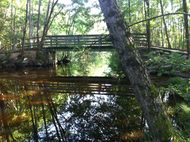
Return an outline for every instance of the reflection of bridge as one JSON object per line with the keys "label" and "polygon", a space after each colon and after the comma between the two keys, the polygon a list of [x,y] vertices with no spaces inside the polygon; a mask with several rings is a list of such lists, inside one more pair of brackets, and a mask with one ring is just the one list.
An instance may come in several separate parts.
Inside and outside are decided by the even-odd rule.
{"label": "reflection of bridge", "polygon": [[[48,50],[54,51],[55,50],[76,50],[80,48],[80,47],[87,48],[91,48],[89,49],[101,51],[113,49],[113,47],[110,36],[101,34],[102,35],[62,35],[46,36],[43,47]],[[145,46],[147,45],[146,34],[140,33],[133,33],[132,35],[134,39],[134,43],[138,44],[136,45],[139,46]],[[35,39],[33,39],[33,43],[32,44],[28,41],[26,41],[25,48],[29,48],[32,45],[33,48],[37,47],[37,40]]]}
{"label": "reflection of bridge", "polygon": [[125,78],[123,79],[118,79],[111,77],[55,77],[47,79],[44,80],[39,78],[37,79],[33,79],[26,81],[24,86],[28,89],[35,90],[48,91],[46,92],[52,93],[68,93],[72,95],[76,95],[79,94],[83,95],[87,94],[92,95],[98,94],[99,95],[118,95],[133,96],[131,92],[132,92],[129,86],[130,86],[128,81],[129,80]]}

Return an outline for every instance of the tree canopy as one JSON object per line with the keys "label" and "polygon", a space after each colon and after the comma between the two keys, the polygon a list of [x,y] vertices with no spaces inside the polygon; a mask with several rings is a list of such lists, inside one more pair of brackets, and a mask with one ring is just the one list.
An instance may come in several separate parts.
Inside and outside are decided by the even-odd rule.
{"label": "tree canopy", "polygon": [[[87,34],[106,33],[107,29],[97,0],[89,1],[91,0],[71,0],[66,2],[51,0],[27,0],[23,1],[19,0],[2,0],[0,3],[0,34],[1,32],[0,38],[1,48],[11,49],[17,47],[21,47],[23,35],[26,28],[26,35],[25,39],[33,38],[38,36],[41,37],[46,34],[50,35],[73,34]],[[183,12],[188,13],[189,3],[184,4],[185,0],[184,1],[176,0],[159,0],[146,0],[142,1],[136,0],[129,0],[125,1],[121,0],[118,0],[119,5],[126,22],[129,26],[132,32],[136,32],[147,33],[147,27],[149,30],[151,46],[155,46],[168,47],[182,49],[186,50],[186,45],[189,43],[186,40],[188,36],[186,31],[188,26],[187,24],[188,20],[188,16]],[[48,26],[45,25],[48,23]],[[166,16],[159,16],[164,15]]]}

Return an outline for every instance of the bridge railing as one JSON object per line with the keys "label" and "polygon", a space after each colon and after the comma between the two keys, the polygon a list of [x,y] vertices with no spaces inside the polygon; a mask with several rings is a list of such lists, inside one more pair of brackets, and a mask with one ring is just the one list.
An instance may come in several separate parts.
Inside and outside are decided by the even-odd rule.
{"label": "bridge railing", "polygon": [[134,43],[139,47],[147,47],[148,43],[147,42],[147,37],[146,33],[132,33],[132,36],[134,40]]}
{"label": "bridge railing", "polygon": [[[82,47],[94,49],[101,50],[108,50],[113,47],[110,36],[109,35],[105,35],[102,34],[98,35],[56,35],[50,36],[50,35],[45,37],[44,45],[43,47],[47,49],[53,50],[66,49],[72,49],[76,47]],[[146,34],[142,33],[132,33],[133,39],[134,39],[134,43],[139,47],[144,46],[142,47],[147,47],[147,41]],[[28,42],[26,42],[25,46],[26,48],[31,46],[31,44],[33,48],[37,47],[37,44],[35,38],[33,38],[33,40],[32,44]]]}
{"label": "bridge railing", "polygon": [[59,48],[63,47],[67,48],[67,47],[69,48],[78,46],[78,47],[82,46],[83,47],[95,48],[108,47],[112,46],[111,39],[110,41],[109,35],[59,35],[55,36],[47,36],[44,43],[44,47],[47,48],[49,47],[54,48]]}

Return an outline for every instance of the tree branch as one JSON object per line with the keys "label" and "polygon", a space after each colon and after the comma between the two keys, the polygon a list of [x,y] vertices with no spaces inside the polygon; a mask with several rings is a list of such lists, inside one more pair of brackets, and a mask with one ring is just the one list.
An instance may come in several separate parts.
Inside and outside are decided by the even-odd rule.
{"label": "tree branch", "polygon": [[165,16],[176,15],[185,15],[183,14],[190,16],[190,14],[189,13],[177,12],[175,13],[167,13],[163,15],[160,15],[146,19],[139,21],[130,25],[127,26],[130,27],[131,27],[137,24],[141,23],[152,20]]}

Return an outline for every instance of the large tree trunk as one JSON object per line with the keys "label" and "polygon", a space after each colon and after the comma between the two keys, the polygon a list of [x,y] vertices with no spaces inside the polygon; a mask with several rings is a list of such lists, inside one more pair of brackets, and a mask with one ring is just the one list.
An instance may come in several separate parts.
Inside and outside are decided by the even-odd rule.
{"label": "large tree trunk", "polygon": [[145,119],[146,119],[154,142],[161,142],[168,141],[172,134],[171,128],[171,123],[163,109],[161,102],[158,96],[158,94],[155,90],[151,82],[147,73],[147,71],[139,55],[135,49],[130,36],[129,30],[125,24],[125,22],[122,15],[116,2],[116,0],[99,0],[100,6],[104,15],[107,26],[113,43],[119,54],[124,70],[125,73],[128,77],[130,81],[134,91],[134,93],[139,104],[144,114]]}

